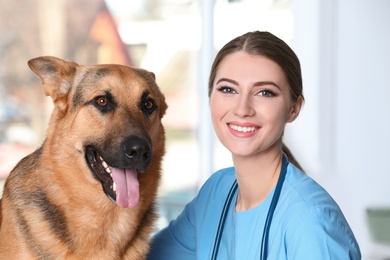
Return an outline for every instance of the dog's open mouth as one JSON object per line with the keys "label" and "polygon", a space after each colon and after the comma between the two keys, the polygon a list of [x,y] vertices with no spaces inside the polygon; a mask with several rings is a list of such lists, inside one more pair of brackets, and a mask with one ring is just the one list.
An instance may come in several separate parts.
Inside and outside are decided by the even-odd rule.
{"label": "dog's open mouth", "polygon": [[86,151],[86,159],[91,170],[96,178],[101,182],[104,191],[109,198],[115,202],[119,206],[123,208],[134,208],[138,204],[140,195],[139,193],[138,170],[130,168],[116,168],[111,166],[107,164],[99,154],[92,147],[88,147]]}

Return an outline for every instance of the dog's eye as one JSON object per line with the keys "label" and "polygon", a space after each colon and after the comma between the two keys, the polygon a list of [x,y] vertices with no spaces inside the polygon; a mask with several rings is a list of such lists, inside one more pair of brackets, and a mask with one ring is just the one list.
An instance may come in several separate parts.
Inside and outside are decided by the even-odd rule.
{"label": "dog's eye", "polygon": [[144,104],[144,108],[147,110],[152,110],[154,107],[154,101],[151,99],[149,99],[145,101]]}
{"label": "dog's eye", "polygon": [[108,101],[106,97],[100,96],[96,98],[95,101],[96,104],[101,107],[104,107],[108,105]]}
{"label": "dog's eye", "polygon": [[139,105],[140,108],[144,115],[148,117],[152,115],[157,108],[157,106],[154,99],[150,97],[148,92],[146,90],[142,95]]}
{"label": "dog's eye", "polygon": [[102,113],[104,114],[109,112],[115,109],[117,106],[118,105],[113,96],[109,91],[105,91],[107,92],[103,95],[100,95],[96,96],[88,102],[86,103],[92,105],[96,108]]}

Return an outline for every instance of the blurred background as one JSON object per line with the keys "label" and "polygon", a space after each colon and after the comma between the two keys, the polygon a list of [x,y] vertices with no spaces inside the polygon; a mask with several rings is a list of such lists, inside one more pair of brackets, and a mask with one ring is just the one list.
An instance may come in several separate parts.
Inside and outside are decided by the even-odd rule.
{"label": "blurred background", "polygon": [[43,140],[52,108],[51,100],[44,95],[39,79],[27,66],[27,60],[38,56],[51,55],[82,64],[117,63],[140,67],[154,72],[170,106],[163,120],[167,133],[167,151],[164,161],[163,177],[159,194],[159,207],[161,215],[158,226],[163,227],[182,210],[184,204],[191,200],[206,178],[217,169],[231,165],[230,155],[219,143],[213,132],[208,115],[207,83],[210,66],[216,51],[232,38],[251,30],[267,30],[285,40],[296,52],[301,60],[304,82],[305,104],[299,118],[286,129],[285,140],[308,174],[324,186],[340,205],[360,244],[364,259],[390,259],[390,150],[390,0],[364,0],[173,0],[26,0],[22,1],[0,0],[0,127],[0,191],[8,174],[20,159],[37,148]]}

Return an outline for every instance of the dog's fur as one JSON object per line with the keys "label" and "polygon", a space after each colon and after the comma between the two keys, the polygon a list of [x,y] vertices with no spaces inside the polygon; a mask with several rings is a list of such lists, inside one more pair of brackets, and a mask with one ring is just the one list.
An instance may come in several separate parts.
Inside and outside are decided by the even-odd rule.
{"label": "dog's fur", "polygon": [[[11,173],[6,182],[0,208],[0,259],[144,259],[147,253],[150,236],[156,216],[154,203],[160,177],[161,163],[165,148],[165,135],[161,120],[167,108],[164,97],[156,84],[154,74],[145,70],[119,65],[105,65],[83,66],[53,57],[39,57],[28,61],[29,66],[42,80],[45,94],[50,96],[54,103],[54,108],[45,140],[40,148],[20,161]],[[117,183],[117,195],[113,190],[113,177],[103,169],[109,165],[109,169],[122,175],[127,174],[127,188],[118,188],[121,184]],[[138,173],[138,182],[131,178],[133,172]],[[139,195],[137,188],[139,183]]]}

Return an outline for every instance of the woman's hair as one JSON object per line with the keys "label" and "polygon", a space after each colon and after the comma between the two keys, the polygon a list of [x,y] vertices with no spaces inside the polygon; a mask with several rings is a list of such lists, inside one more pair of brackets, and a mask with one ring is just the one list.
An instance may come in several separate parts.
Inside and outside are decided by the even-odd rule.
{"label": "woman's hair", "polygon": [[[252,55],[258,55],[263,56],[275,62],[280,66],[288,83],[292,102],[296,102],[300,96],[304,99],[303,94],[302,77],[300,63],[298,58],[292,49],[282,40],[269,32],[259,31],[255,31],[246,33],[232,40],[222,47],[222,48],[217,54],[212,65],[209,79],[208,94],[210,96],[212,92],[214,82],[219,65],[224,58],[228,55],[240,51],[244,51]],[[290,162],[291,162],[303,171],[301,167],[285,144],[283,144],[282,150],[288,157]]]}

